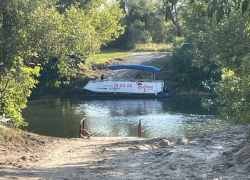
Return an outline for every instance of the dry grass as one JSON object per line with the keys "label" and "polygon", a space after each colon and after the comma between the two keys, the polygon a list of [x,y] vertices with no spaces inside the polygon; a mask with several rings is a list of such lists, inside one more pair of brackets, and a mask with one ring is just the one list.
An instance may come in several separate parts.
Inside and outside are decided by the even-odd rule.
{"label": "dry grass", "polygon": [[21,143],[28,143],[28,139],[26,139],[22,132],[23,131],[15,128],[8,128],[2,125],[0,125],[0,143],[16,142]]}
{"label": "dry grass", "polygon": [[147,44],[136,44],[133,50],[136,51],[151,52],[151,51],[155,52],[153,51],[160,52],[169,52],[173,51],[173,44],[159,44],[149,43]]}
{"label": "dry grass", "polygon": [[99,53],[92,55],[94,56],[89,57],[89,59],[88,60],[94,64],[100,64],[105,63],[112,59],[123,59],[127,57],[132,55],[132,53],[130,52],[123,52],[112,50],[108,51],[103,51]]}

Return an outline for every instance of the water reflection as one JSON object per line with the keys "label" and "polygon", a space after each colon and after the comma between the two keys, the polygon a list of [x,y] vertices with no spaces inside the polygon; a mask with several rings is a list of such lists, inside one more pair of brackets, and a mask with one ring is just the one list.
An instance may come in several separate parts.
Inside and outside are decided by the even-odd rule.
{"label": "water reflection", "polygon": [[229,123],[218,118],[218,114],[216,110],[208,111],[201,107],[201,99],[196,97],[172,97],[169,99],[122,99],[100,100],[86,100],[82,97],[78,95],[61,97],[50,96],[32,100],[28,103],[28,108],[24,110],[23,114],[25,118],[30,125],[27,130],[40,134],[61,137],[77,137],[77,133],[79,122],[84,116],[86,119],[86,129],[90,132],[92,136],[137,136],[137,127],[138,119],[142,119],[142,137],[160,137],[185,136],[210,132],[227,128]]}

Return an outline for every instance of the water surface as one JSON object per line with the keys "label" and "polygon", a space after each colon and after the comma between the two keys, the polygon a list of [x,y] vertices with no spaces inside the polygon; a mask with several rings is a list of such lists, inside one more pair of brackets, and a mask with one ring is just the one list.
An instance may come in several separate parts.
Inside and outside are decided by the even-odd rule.
{"label": "water surface", "polygon": [[40,134],[59,137],[78,137],[78,129],[80,120],[85,118],[85,128],[90,132],[92,136],[123,136],[128,137],[137,135],[138,120],[141,119],[142,123],[142,136],[151,138],[162,137],[186,136],[205,133],[222,130],[228,127],[229,123],[218,116],[218,112],[214,109],[208,111],[201,106],[201,98],[197,97],[181,96],[172,96],[171,98],[163,99],[126,99],[86,100],[82,95],[73,95],[69,96],[50,96],[42,97],[29,101],[28,106],[23,112],[23,116],[29,124],[27,130]]}

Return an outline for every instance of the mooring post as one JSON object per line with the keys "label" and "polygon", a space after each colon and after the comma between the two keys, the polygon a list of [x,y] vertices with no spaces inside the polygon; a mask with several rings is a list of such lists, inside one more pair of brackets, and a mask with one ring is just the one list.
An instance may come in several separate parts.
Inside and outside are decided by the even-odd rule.
{"label": "mooring post", "polygon": [[80,139],[81,137],[81,121],[79,124],[79,128],[78,133]]}
{"label": "mooring post", "polygon": [[85,129],[85,118],[83,118],[82,121],[82,129]]}
{"label": "mooring post", "polygon": [[[83,118],[80,122],[79,126],[79,130],[78,135],[79,133],[79,138],[81,138],[82,129],[85,129],[85,118]],[[83,136],[85,133],[86,132],[83,132]]]}
{"label": "mooring post", "polygon": [[139,119],[138,126],[138,138],[142,137],[141,136],[141,119]]}
{"label": "mooring post", "polygon": [[[85,129],[85,118],[83,118],[82,121],[82,129]],[[85,132],[83,132],[83,135],[85,135]]]}

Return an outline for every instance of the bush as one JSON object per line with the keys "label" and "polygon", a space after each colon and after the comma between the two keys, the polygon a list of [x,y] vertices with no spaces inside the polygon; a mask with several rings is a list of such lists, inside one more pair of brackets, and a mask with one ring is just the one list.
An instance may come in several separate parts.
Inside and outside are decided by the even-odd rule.
{"label": "bush", "polygon": [[206,91],[206,90],[201,83],[212,78],[218,78],[220,74],[215,74],[210,72],[210,71],[206,72],[204,71],[204,67],[197,67],[193,65],[193,49],[192,45],[188,45],[190,46],[185,46],[178,48],[176,48],[173,52],[172,56],[170,58],[170,63],[169,63],[171,71],[173,71],[173,73],[177,82],[181,84],[181,89],[185,91]]}

